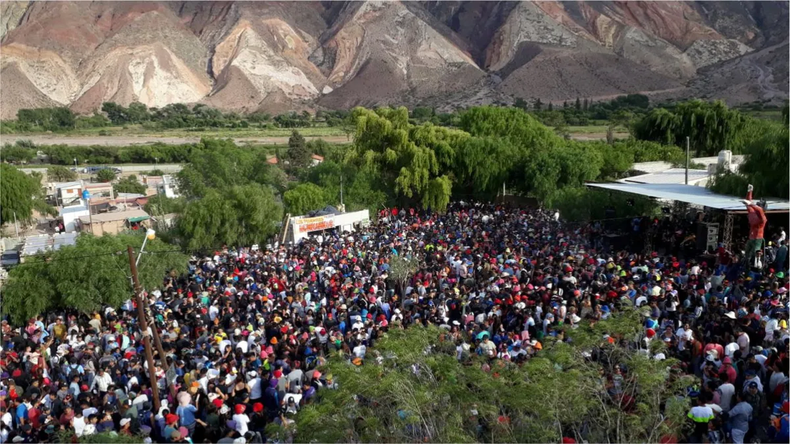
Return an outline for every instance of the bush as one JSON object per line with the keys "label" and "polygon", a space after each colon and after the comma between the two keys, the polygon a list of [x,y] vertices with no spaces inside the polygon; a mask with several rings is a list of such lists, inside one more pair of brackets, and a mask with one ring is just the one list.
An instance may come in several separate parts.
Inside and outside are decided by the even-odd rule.
{"label": "bush", "polygon": [[111,182],[116,179],[117,175],[114,171],[108,168],[99,170],[96,174],[97,181],[106,183]]}

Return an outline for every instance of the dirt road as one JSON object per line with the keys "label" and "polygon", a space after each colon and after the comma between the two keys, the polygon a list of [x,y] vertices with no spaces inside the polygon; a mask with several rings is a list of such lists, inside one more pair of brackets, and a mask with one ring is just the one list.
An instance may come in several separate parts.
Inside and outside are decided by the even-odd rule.
{"label": "dirt road", "polygon": [[[27,136],[15,135],[2,135],[0,139],[0,144],[14,143],[18,140],[29,140],[38,145],[53,145],[62,144],[76,146],[89,146],[93,145],[112,146],[146,145],[155,143],[176,144],[196,143],[200,141],[200,137],[168,137],[146,136],[80,136],[46,135],[31,135]],[[287,145],[289,137],[238,137],[232,139],[238,144],[248,144]],[[321,137],[305,136],[305,140],[322,139],[330,143],[348,143],[349,141],[346,136],[325,136]]]}

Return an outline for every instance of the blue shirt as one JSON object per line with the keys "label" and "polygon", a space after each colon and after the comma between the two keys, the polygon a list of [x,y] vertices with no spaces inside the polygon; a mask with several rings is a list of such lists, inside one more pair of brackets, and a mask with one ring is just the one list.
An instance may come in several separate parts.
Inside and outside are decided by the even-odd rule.
{"label": "blue shirt", "polygon": [[28,409],[27,407],[24,403],[19,405],[16,409],[14,419],[17,425],[17,427],[20,423],[20,419],[24,419],[26,422],[28,419]]}
{"label": "blue shirt", "polygon": [[193,405],[188,405],[186,406],[179,406],[176,411],[176,414],[180,417],[181,421],[181,425],[186,427],[190,426],[196,422],[194,414],[198,409]]}

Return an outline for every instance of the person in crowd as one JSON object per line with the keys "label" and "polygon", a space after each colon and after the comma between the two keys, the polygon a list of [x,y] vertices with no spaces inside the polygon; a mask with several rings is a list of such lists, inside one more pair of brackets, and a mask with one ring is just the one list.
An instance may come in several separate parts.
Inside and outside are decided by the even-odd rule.
{"label": "person in crowd", "polygon": [[[763,427],[777,440],[787,434],[788,343],[786,245],[777,239],[773,263],[756,270],[743,256],[743,243],[711,255],[693,256],[679,241],[694,228],[685,220],[639,218],[625,222],[652,251],[613,250],[604,238],[602,224],[570,225],[552,211],[503,207],[494,204],[455,202],[443,213],[399,209],[381,210],[376,221],[351,233],[328,231],[293,244],[226,247],[192,259],[184,276],[167,275],[159,288],[147,289],[143,296],[161,340],[163,356],[153,348],[155,378],[150,378],[134,301],[118,307],[105,307],[87,315],[72,309],[54,310],[16,327],[3,318],[0,357],[0,442],[29,439],[64,430],[83,436],[110,432],[138,436],[150,442],[265,442],[266,424],[290,425],[306,404],[320,401],[319,392],[341,388],[343,380],[327,373],[329,354],[338,354],[353,368],[381,358],[376,345],[389,330],[438,325],[464,363],[476,354],[482,357],[486,372],[505,364],[521,365],[540,353],[549,338],[565,341],[565,329],[618,316],[620,310],[636,308],[644,313],[644,326],[634,342],[606,335],[603,343],[623,345],[651,355],[653,341],[665,344],[653,359],[678,359],[679,369],[697,380],[689,414],[695,440],[722,441],[729,429],[732,442],[743,442],[749,432]],[[631,369],[619,361],[600,367],[601,392],[633,412],[639,400],[623,385]],[[415,270],[401,282],[391,279],[392,263],[402,257],[414,260]]]}

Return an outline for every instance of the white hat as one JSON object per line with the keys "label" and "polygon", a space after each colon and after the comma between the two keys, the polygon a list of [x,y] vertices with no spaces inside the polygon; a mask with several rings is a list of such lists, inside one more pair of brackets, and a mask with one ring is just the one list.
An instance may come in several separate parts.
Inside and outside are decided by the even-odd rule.
{"label": "white hat", "polygon": [[730,319],[736,319],[736,315],[734,311],[728,311],[724,316]]}
{"label": "white hat", "polygon": [[123,426],[124,426],[130,423],[131,421],[131,419],[129,418],[123,418],[122,420],[121,418],[120,425]]}
{"label": "white hat", "polygon": [[234,336],[238,336],[241,335],[241,330],[237,328],[237,329],[234,330]]}

